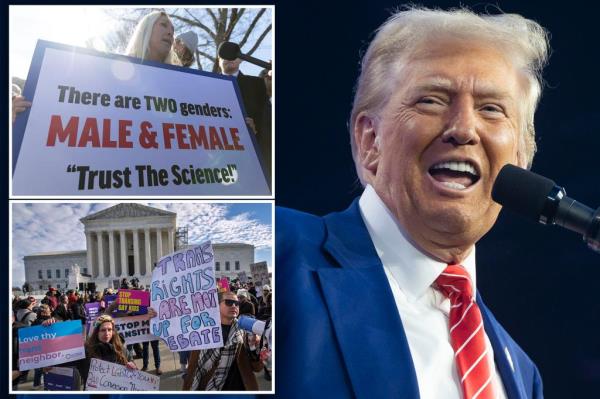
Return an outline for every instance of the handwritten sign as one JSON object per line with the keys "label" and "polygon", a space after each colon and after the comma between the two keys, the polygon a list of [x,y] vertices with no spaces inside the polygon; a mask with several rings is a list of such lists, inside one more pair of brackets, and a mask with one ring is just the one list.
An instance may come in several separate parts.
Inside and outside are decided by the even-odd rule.
{"label": "handwritten sign", "polygon": [[250,264],[250,267],[253,278],[254,283],[258,291],[258,287],[270,282],[268,269],[267,265],[268,264],[264,261],[256,263]]}
{"label": "handwritten sign", "polygon": [[35,51],[23,95],[32,102],[31,109],[20,114],[14,128],[13,151],[13,194],[17,196],[44,195],[96,196],[101,195],[196,195],[229,196],[250,195],[263,196],[271,194],[256,150],[256,139],[247,127],[235,78],[117,55],[113,55],[39,40]]}
{"label": "handwritten sign", "polygon": [[85,358],[84,342],[82,334],[82,323],[78,320],[70,321],[58,322],[49,326],[37,326],[20,328],[18,331],[19,347],[19,370],[22,371],[64,363],[75,360]]}
{"label": "handwritten sign", "polygon": [[147,308],[150,303],[150,293],[145,291],[140,290],[136,290],[120,289],[117,294],[117,301],[118,305],[117,310],[119,312],[124,312],[132,314],[147,314]]}
{"label": "handwritten sign", "polygon": [[122,333],[125,339],[126,345],[142,342],[146,342],[158,339],[150,332],[150,320],[145,316],[140,316],[119,317],[114,319],[116,329],[118,333]]}
{"label": "handwritten sign", "polygon": [[158,312],[158,316],[152,319],[151,324],[152,333],[165,341],[171,351],[182,351],[223,347],[214,265],[214,253],[210,242],[206,242],[197,246],[173,253],[160,259],[152,275],[151,298],[151,306]]}
{"label": "handwritten sign", "polygon": [[93,358],[90,362],[89,374],[86,383],[86,391],[159,391],[160,377],[142,371],[130,369],[122,365]]}

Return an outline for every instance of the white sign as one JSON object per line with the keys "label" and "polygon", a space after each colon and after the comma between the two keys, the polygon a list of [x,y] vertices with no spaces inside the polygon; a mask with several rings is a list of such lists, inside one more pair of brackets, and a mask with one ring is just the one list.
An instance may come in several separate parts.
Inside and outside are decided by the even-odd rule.
{"label": "white sign", "polygon": [[152,275],[151,294],[151,305],[159,314],[151,320],[151,332],[165,341],[171,351],[184,351],[222,347],[223,345],[218,298],[214,267],[214,253],[210,242],[206,242],[197,246],[182,250],[163,257],[157,263]]}
{"label": "white sign", "polygon": [[269,284],[269,274],[267,264],[265,261],[261,262],[250,264],[251,271],[256,288],[258,291],[259,285],[262,290],[262,285]]}
{"label": "white sign", "polygon": [[122,365],[101,360],[99,359],[91,358],[89,372],[86,387],[86,391],[159,391],[160,377],[142,371],[130,369]]}
{"label": "white sign", "polygon": [[178,195],[228,196],[271,195],[255,148],[255,139],[246,126],[239,95],[234,78],[164,64],[146,63],[134,58],[107,54],[39,40],[23,95],[32,102],[31,108],[18,117],[15,125],[13,161],[19,159],[14,167],[12,191],[15,196],[44,195],[80,196],[117,195],[173,196]]}
{"label": "white sign", "polygon": [[122,333],[125,339],[125,343],[128,345],[136,343],[151,341],[157,339],[150,331],[150,321],[147,315],[138,315],[140,316],[135,316],[114,318],[115,325],[118,333]]}

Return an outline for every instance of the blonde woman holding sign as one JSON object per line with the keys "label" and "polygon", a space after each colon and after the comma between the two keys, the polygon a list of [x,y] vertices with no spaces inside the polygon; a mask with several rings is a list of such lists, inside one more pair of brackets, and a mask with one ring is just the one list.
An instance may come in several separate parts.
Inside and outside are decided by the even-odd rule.
{"label": "blonde woman holding sign", "polygon": [[155,11],[146,15],[139,21],[129,42],[125,54],[146,60],[164,63],[174,65],[181,65],[180,61],[173,49],[174,35],[174,28],[167,14],[163,11]]}
{"label": "blonde woman holding sign", "polygon": [[[138,23],[128,44],[125,55],[131,56],[151,61],[180,66],[181,62],[173,49],[174,35],[174,29],[169,17],[164,11],[153,11],[142,18]],[[19,92],[13,92],[12,101],[12,122],[14,123],[18,114],[32,106],[31,102],[26,100]]]}

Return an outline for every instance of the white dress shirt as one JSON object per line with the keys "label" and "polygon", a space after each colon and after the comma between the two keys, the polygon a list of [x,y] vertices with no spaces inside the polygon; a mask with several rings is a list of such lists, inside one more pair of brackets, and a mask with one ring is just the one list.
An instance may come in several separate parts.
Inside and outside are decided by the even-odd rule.
{"label": "white dress shirt", "polygon": [[[449,335],[448,318],[451,302],[441,293],[430,286],[448,264],[432,259],[417,249],[408,241],[394,217],[371,186],[367,186],[359,201],[360,211],[388,279],[407,338],[418,382],[421,399],[462,399],[462,391]],[[506,399],[506,394],[498,372],[493,363],[493,350],[486,334],[486,341],[490,356],[491,368],[494,372],[493,383],[496,385],[497,399]],[[474,284],[476,285],[475,248],[461,264],[469,273]]]}
{"label": "white dress shirt", "polygon": [[224,74],[227,76],[232,76],[237,78],[239,74],[239,68],[235,73],[231,74]]}

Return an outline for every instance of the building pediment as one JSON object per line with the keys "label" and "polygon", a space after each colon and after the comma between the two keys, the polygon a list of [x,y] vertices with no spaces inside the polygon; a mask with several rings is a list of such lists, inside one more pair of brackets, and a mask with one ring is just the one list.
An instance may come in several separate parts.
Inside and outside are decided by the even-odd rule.
{"label": "building pediment", "polygon": [[91,221],[106,220],[128,218],[147,217],[166,216],[175,217],[176,213],[163,210],[135,203],[122,203],[87,216],[79,220],[83,223]]}

